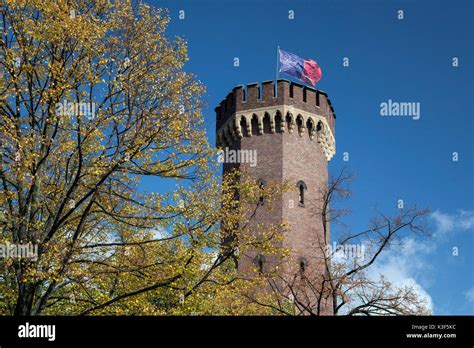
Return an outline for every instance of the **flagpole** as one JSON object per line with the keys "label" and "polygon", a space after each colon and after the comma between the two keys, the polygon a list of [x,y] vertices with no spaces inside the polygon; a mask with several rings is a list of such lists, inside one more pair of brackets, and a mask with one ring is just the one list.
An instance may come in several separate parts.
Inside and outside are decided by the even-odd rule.
{"label": "flagpole", "polygon": [[276,70],[275,87],[275,97],[277,97],[278,87],[278,77],[279,59],[279,46],[277,46],[276,63]]}

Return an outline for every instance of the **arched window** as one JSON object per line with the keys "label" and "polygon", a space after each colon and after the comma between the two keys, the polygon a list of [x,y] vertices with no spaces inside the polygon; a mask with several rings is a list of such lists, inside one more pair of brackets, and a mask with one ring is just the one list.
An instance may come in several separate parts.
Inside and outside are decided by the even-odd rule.
{"label": "arched window", "polygon": [[323,129],[323,127],[322,122],[318,122],[316,129],[317,136],[318,140],[319,140],[321,133]]}
{"label": "arched window", "polygon": [[264,269],[264,265],[266,261],[266,259],[264,255],[259,254],[259,255],[256,256],[254,260],[255,265],[257,266],[258,272],[263,273]]}
{"label": "arched window", "polygon": [[289,112],[286,116],[286,123],[287,129],[289,132],[292,128],[292,125],[293,121],[292,117],[290,113]]}
{"label": "arched window", "polygon": [[264,203],[264,194],[263,190],[265,189],[266,182],[267,181],[263,179],[259,179],[257,180],[257,184],[259,187],[260,191],[259,196],[259,200],[258,204],[261,205],[265,204]]}
{"label": "arched window", "polygon": [[241,117],[240,124],[242,130],[242,134],[244,137],[248,137],[249,136],[248,129],[248,125],[246,117]]}
{"label": "arched window", "polygon": [[307,260],[303,257],[299,259],[299,269],[301,273],[304,273],[306,271],[307,267]]}
{"label": "arched window", "polygon": [[306,123],[306,127],[308,131],[308,135],[309,135],[311,139],[313,136],[314,129],[312,119],[310,118],[309,117]]}
{"label": "arched window", "polygon": [[304,207],[305,201],[305,191],[307,190],[307,186],[306,185],[303,181],[299,180],[296,185],[298,189],[299,199],[299,206]]}
{"label": "arched window", "polygon": [[251,131],[252,135],[259,135],[259,123],[258,116],[254,114],[251,119],[251,126],[252,130]]}
{"label": "arched window", "polygon": [[265,113],[263,120],[263,133],[269,134],[271,133],[270,116],[268,113]]}
{"label": "arched window", "polygon": [[301,136],[304,131],[304,124],[303,117],[300,115],[298,115],[296,119],[296,123],[298,131],[298,132]]}
{"label": "arched window", "polygon": [[275,116],[275,129],[277,133],[281,133],[283,130],[283,123],[281,113],[278,111]]}

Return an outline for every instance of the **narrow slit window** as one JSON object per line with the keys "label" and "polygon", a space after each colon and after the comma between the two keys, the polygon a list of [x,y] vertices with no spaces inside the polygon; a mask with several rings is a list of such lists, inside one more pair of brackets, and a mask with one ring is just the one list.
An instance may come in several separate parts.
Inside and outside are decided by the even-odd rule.
{"label": "narrow slit window", "polygon": [[262,179],[259,179],[257,182],[260,191],[259,194],[259,200],[258,204],[261,205],[265,204],[264,203],[264,191],[266,183],[266,181]]}
{"label": "narrow slit window", "polygon": [[264,255],[257,255],[254,260],[254,262],[257,267],[257,269],[259,273],[263,273],[264,269],[264,265],[266,260]]}
{"label": "narrow slit window", "polygon": [[298,189],[298,194],[299,206],[304,207],[305,203],[305,191],[307,190],[307,186],[306,185],[303,181],[299,180],[296,185]]}
{"label": "narrow slit window", "polygon": [[306,271],[307,267],[307,263],[306,259],[302,258],[301,257],[299,264],[300,272],[303,273]]}
{"label": "narrow slit window", "polygon": [[303,186],[300,186],[299,189],[299,202],[300,204],[304,204],[304,190]]}

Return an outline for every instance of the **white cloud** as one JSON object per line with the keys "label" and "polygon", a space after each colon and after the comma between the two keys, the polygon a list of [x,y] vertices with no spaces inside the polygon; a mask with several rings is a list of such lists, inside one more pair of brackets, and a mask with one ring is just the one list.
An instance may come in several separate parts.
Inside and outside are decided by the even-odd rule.
{"label": "white cloud", "polygon": [[435,234],[444,234],[458,230],[465,231],[474,229],[474,211],[469,211],[461,210],[454,214],[448,214],[437,210],[431,214],[431,218],[434,220],[436,227]]}
{"label": "white cloud", "polygon": [[170,237],[170,232],[165,229],[166,228],[160,227],[156,227],[156,228],[151,230],[152,234],[153,232],[154,239],[162,239]]}
{"label": "white cloud", "polygon": [[460,213],[460,217],[459,226],[464,230],[474,230],[474,211],[465,211],[461,210]]}
{"label": "white cloud", "polygon": [[467,290],[464,294],[467,300],[470,302],[474,303],[474,287],[470,288],[472,289]]}
{"label": "white cloud", "polygon": [[453,230],[454,226],[454,222],[452,217],[437,210],[431,214],[431,218],[434,219],[435,222],[437,226],[436,232],[439,233],[445,233],[450,231]]}
{"label": "white cloud", "polygon": [[381,275],[396,287],[411,286],[420,299],[424,299],[429,310],[433,311],[433,302],[431,297],[425,288],[416,280],[431,266],[424,260],[424,256],[431,253],[436,247],[431,243],[422,243],[408,237],[401,248],[396,250],[390,250],[381,254],[379,259],[369,269],[368,276],[373,279],[379,279]]}
{"label": "white cloud", "polygon": [[[453,214],[444,213],[437,210],[429,216],[435,224],[435,228],[431,238],[427,239],[420,239],[406,238],[402,247],[398,250],[390,250],[380,255],[380,257],[369,270],[369,277],[375,279],[382,275],[389,281],[396,286],[412,285],[420,297],[425,299],[430,309],[433,310],[433,302],[431,297],[425,287],[431,283],[435,280],[436,270],[433,268],[431,260],[441,238],[453,233],[461,231],[474,230],[474,211],[469,211],[461,210]],[[474,302],[474,287],[464,293],[468,301]]]}

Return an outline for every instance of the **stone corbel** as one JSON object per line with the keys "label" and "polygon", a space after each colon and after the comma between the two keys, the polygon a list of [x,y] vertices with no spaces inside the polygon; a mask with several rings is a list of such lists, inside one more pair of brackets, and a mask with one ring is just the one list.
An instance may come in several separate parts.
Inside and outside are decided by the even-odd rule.
{"label": "stone corbel", "polygon": [[241,118],[239,118],[236,116],[235,115],[234,123],[237,135],[237,136],[239,139],[243,138],[243,134],[241,124]]}
{"label": "stone corbel", "polygon": [[273,115],[274,116],[269,116],[270,122],[270,127],[271,133],[275,133],[275,116]]}

